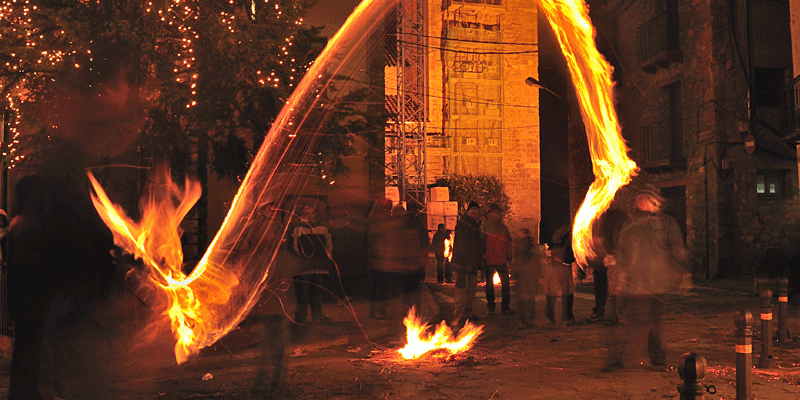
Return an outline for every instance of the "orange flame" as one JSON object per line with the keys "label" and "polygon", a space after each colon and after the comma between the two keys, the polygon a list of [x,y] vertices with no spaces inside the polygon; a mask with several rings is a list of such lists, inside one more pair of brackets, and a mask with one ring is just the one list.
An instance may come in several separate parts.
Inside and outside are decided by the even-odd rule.
{"label": "orange flame", "polygon": [[209,340],[207,322],[214,314],[213,306],[227,303],[230,289],[238,284],[238,279],[229,273],[212,267],[206,262],[200,262],[188,276],[182,271],[183,257],[180,239],[180,223],[201,195],[201,188],[199,183],[186,180],[182,191],[171,179],[169,171],[165,168],[154,175],[148,187],[149,191],[140,204],[141,220],[137,223],[128,217],[123,209],[113,204],[92,173],[88,173],[93,188],[92,201],[100,216],[113,233],[116,245],[143,261],[148,271],[147,277],[153,285],[162,289],[166,297],[165,315],[169,316],[172,331],[177,340],[175,347],[176,361],[181,364],[191,354],[195,353]]}
{"label": "orange flame", "polygon": [[444,252],[444,256],[447,261],[451,261],[452,257],[452,241],[449,237],[444,240],[444,245],[445,249]]}
{"label": "orange flame", "polygon": [[583,0],[539,0],[540,8],[555,33],[567,62],[579,102],[586,130],[595,179],[589,188],[585,198],[575,216],[573,227],[573,249],[578,263],[586,265],[586,259],[595,255],[591,247],[592,239],[592,226],[599,215],[607,209],[618,189],[627,184],[638,171],[636,164],[629,158],[613,104],[613,83],[611,79],[612,68],[596,49],[594,40],[595,32],[588,15],[588,9]]}
{"label": "orange flame", "polygon": [[415,359],[429,352],[440,349],[446,350],[451,354],[467,351],[473,346],[475,340],[482,332],[483,326],[476,326],[469,321],[464,326],[459,332],[457,337],[453,337],[451,328],[443,321],[437,326],[433,334],[427,334],[429,326],[420,319],[416,314],[415,308],[412,307],[403,322],[406,327],[407,342],[406,346],[397,351],[406,359]]}
{"label": "orange flame", "polygon": [[493,276],[492,281],[494,285],[500,285],[501,283],[501,279],[498,272],[496,270]]}

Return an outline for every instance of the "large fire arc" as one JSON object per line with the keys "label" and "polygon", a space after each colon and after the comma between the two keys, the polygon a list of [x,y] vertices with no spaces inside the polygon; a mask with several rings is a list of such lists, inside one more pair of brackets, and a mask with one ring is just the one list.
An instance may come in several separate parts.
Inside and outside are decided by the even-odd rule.
{"label": "large fire arc", "polygon": [[[273,124],[242,183],[223,223],[201,260],[187,277],[181,273],[182,256],[172,247],[179,236],[180,220],[197,195],[192,183],[187,182],[183,193],[169,181],[158,183],[169,188],[170,195],[142,205],[155,209],[151,214],[154,221],[132,221],[110,202],[97,181],[93,182],[95,206],[114,233],[117,244],[143,260],[155,274],[151,284],[163,290],[168,301],[163,313],[169,317],[176,341],[175,352],[178,364],[218,340],[239,324],[259,298],[289,221],[265,217],[264,209],[300,196],[313,179],[294,167],[311,164],[310,151],[320,138],[318,127],[323,126],[333,112],[320,95],[343,72],[349,59],[364,55],[357,52],[377,29],[383,29],[383,18],[395,9],[398,0],[365,0],[356,9],[339,32],[334,36],[299,84]],[[595,178],[575,218],[573,236],[576,258],[582,263],[591,253],[591,227],[598,215],[607,209],[618,189],[628,183],[637,170],[635,163],[628,158],[612,99],[611,68],[595,48],[594,33],[585,3],[578,0],[540,0],[538,4],[555,32],[565,57],[575,87],[586,129]],[[337,90],[346,91],[346,81],[337,81]],[[156,236],[147,226],[164,231]]]}

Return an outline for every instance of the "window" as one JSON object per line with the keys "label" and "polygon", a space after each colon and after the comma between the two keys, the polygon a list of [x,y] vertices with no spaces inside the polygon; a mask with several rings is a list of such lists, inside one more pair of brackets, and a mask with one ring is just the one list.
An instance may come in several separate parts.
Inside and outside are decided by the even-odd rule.
{"label": "window", "polygon": [[756,191],[759,196],[768,197],[782,197],[786,194],[785,183],[786,170],[774,169],[768,169],[766,170],[758,170],[756,177]]}
{"label": "window", "polygon": [[680,38],[678,4],[678,0],[664,0],[656,2],[654,9],[654,16],[649,20],[639,25],[637,29],[638,55],[641,69],[648,73],[654,73],[660,68],[667,68],[671,62],[682,62],[682,54],[680,50]]}

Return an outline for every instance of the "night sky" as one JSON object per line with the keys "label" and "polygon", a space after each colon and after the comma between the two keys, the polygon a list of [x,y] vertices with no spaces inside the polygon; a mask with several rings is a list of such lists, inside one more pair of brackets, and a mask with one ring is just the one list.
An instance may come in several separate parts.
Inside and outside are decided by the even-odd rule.
{"label": "night sky", "polygon": [[354,9],[360,2],[359,0],[319,0],[318,4],[308,10],[305,20],[307,25],[320,26],[326,26],[322,33],[326,37],[332,37],[345,21]]}

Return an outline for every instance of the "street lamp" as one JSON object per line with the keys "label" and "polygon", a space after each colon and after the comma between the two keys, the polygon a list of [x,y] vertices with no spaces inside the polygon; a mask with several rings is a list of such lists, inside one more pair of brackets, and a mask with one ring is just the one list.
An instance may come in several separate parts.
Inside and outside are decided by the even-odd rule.
{"label": "street lamp", "polygon": [[565,102],[566,102],[566,100],[562,98],[562,97],[543,85],[536,79],[532,77],[525,78],[525,82],[528,86],[537,87],[546,91],[552,94],[560,99]]}

